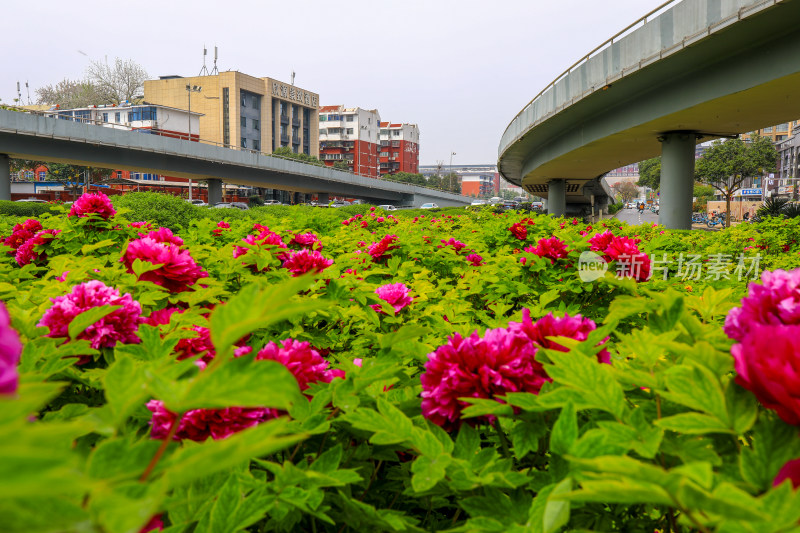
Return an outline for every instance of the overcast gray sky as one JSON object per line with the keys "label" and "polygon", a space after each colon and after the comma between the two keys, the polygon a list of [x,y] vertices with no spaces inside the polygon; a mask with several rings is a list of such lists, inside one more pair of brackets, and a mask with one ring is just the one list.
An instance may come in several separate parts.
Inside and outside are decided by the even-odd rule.
{"label": "overcast gray sky", "polygon": [[662,4],[664,0],[304,0],[300,1],[140,0],[136,2],[115,2],[107,0],[37,0],[33,3],[7,0],[2,7],[6,23],[0,36],[4,66],[0,81],[0,100],[10,104],[16,96],[16,81],[22,82],[23,101],[28,100],[24,85],[28,81],[32,100],[36,88],[68,78],[82,78],[90,60],[118,57],[138,61],[153,78],[165,74],[196,75],[201,71],[203,45],[209,47],[208,69],[212,62],[214,44],[219,47],[218,68],[289,81],[292,69],[296,72],[296,85],[320,94],[320,104],[378,109],[383,120],[417,123],[421,131],[421,164],[449,163],[450,153],[454,151],[453,164],[496,163],[499,138],[515,114],[537,93],[574,62],[632,22]]}

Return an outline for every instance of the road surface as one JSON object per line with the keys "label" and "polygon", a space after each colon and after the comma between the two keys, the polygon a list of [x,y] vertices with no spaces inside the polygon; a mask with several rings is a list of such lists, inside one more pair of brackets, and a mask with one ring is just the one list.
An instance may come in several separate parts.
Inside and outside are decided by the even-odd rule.
{"label": "road surface", "polygon": [[637,225],[645,223],[658,223],[658,215],[652,212],[648,209],[645,209],[641,215],[637,209],[627,209],[627,208],[619,211],[614,217],[631,225]]}

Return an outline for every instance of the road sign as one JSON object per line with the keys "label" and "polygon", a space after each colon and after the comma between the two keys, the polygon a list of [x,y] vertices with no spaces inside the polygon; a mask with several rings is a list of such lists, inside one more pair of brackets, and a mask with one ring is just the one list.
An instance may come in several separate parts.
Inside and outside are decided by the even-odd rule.
{"label": "road sign", "polygon": [[741,194],[743,196],[761,196],[762,194],[762,189],[760,188],[754,188],[750,189],[742,189]]}

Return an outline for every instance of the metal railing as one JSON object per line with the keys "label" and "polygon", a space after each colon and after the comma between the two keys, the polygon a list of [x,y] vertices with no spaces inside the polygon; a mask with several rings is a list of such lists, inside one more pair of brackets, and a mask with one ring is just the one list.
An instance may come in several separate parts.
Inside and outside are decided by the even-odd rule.
{"label": "metal railing", "polygon": [[[62,118],[54,115],[55,111],[36,111],[16,106],[7,105],[3,104],[0,108],[48,118],[55,120],[68,120],[94,126],[109,127],[133,132],[138,131],[144,134],[151,134],[180,140],[225,148],[236,151],[245,152],[316,167],[325,168],[331,168],[322,161],[304,161],[296,158],[278,155],[238,146],[200,138],[193,133],[190,140],[188,133],[168,132],[133,127],[125,124],[106,122],[99,122],[95,119],[67,116]],[[423,185],[414,184],[384,176],[375,177],[371,174],[337,169],[338,172],[342,172],[357,176],[394,183],[399,183],[439,192],[461,195],[457,193]]]}
{"label": "metal railing", "polygon": [[[589,94],[606,86],[594,87],[556,107],[519,133],[510,140],[504,143],[509,130],[521,116],[529,110],[537,100],[564,78],[591,59],[634,31],[644,25],[655,16],[659,15],[685,0],[669,0],[635,21],[595,48],[575,62],[552,81],[527,103],[517,115],[512,119],[501,137],[501,150],[503,151],[526,133],[530,128],[550,117],[562,109]],[[755,4],[738,9],[736,13],[718,21],[697,33],[686,37],[680,42],[640,60],[636,66],[639,68],[672,53],[697,40],[712,33],[717,29],[724,27],[736,20],[741,20],[746,13],[758,11],[767,4],[774,5],[784,0],[763,0]],[[638,68],[621,68],[620,74],[610,77],[615,79],[627,73],[631,73]]]}

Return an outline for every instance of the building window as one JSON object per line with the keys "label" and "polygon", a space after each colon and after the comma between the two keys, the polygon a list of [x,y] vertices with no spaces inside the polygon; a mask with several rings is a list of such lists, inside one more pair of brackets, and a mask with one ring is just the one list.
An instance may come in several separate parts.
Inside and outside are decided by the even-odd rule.
{"label": "building window", "polygon": [[46,172],[44,171],[40,171],[38,172],[39,180],[44,180],[46,175]]}
{"label": "building window", "polygon": [[400,131],[398,130],[393,130],[392,135],[395,137],[399,137],[400,135]]}
{"label": "building window", "polygon": [[260,151],[260,142],[257,140],[252,140],[253,150]]}
{"label": "building window", "polygon": [[319,132],[320,135],[327,135],[327,129],[320,129]]}
{"label": "building window", "polygon": [[247,118],[245,117],[241,117],[240,121],[242,130],[247,128]]}
{"label": "building window", "polygon": [[120,123],[120,112],[116,112],[115,115],[115,123]]}
{"label": "building window", "polygon": [[230,127],[229,122],[230,118],[229,113],[229,102],[230,96],[228,87],[224,87],[222,90],[222,94],[223,134],[223,146],[230,146]]}
{"label": "building window", "polygon": [[346,115],[346,121],[349,122],[353,122],[354,120],[354,115]]}
{"label": "building window", "polygon": [[243,137],[241,139],[241,147],[243,148],[247,148],[247,139]]}
{"label": "building window", "polygon": [[763,128],[763,133],[772,133],[773,131],[773,127],[767,127]]}
{"label": "building window", "polygon": [[252,108],[255,110],[260,110],[260,97],[257,95],[253,95],[252,98]]}
{"label": "building window", "polygon": [[241,107],[247,107],[247,95],[244,91],[240,91],[240,103]]}
{"label": "building window", "polygon": [[380,157],[388,157],[389,155],[389,153],[387,152],[380,152]]}
{"label": "building window", "polygon": [[155,107],[151,107],[147,106],[134,109],[128,113],[128,122],[141,121],[153,121],[157,120],[157,110]]}
{"label": "building window", "polygon": [[288,134],[288,132],[287,125],[281,125],[280,130],[281,137],[282,136],[287,136]]}
{"label": "building window", "polygon": [[257,131],[260,131],[260,123],[259,119],[252,119],[252,128]]}
{"label": "building window", "polygon": [[347,134],[353,134],[354,130],[354,128],[347,128],[346,131]]}
{"label": "building window", "polygon": [[108,113],[104,113],[102,114],[103,120],[103,122],[106,123],[108,122],[109,115]]}

